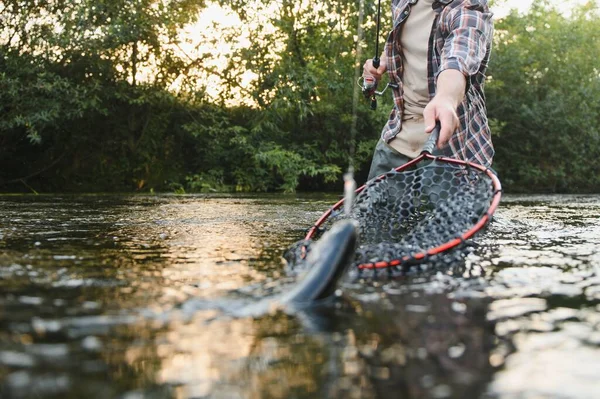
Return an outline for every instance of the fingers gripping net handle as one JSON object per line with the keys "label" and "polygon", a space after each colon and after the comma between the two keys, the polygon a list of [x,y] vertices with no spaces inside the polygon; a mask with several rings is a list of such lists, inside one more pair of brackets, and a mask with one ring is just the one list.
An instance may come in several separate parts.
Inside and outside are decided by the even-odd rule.
{"label": "fingers gripping net handle", "polygon": [[[473,163],[447,158],[435,157],[425,150],[414,160],[373,180],[356,190],[357,195],[351,209],[351,215],[359,224],[359,246],[355,258],[355,266],[361,269],[375,269],[404,266],[425,261],[431,256],[440,254],[458,247],[482,229],[490,220],[500,201],[501,191],[500,181],[490,169]],[[344,217],[340,210],[344,204],[342,199],[320,217],[315,225],[309,230],[306,240],[318,239],[319,232],[327,230],[332,223]],[[431,141],[435,144],[437,137],[431,136]]]}

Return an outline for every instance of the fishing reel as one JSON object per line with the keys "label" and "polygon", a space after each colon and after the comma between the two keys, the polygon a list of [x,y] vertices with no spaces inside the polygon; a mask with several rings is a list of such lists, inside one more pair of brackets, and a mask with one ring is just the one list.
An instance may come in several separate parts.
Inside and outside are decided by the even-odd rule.
{"label": "fishing reel", "polygon": [[392,83],[387,83],[383,90],[379,91],[375,90],[377,89],[378,81],[372,76],[361,76],[357,82],[357,86],[361,87],[362,93],[364,97],[370,100],[370,107],[373,111],[377,109],[377,96],[382,96],[389,87],[396,89],[399,87],[398,84]]}
{"label": "fishing reel", "polygon": [[[357,81],[358,86],[361,87],[362,92],[365,97],[370,100],[370,108],[375,111],[377,107],[377,96],[381,96],[386,91],[388,87],[392,87],[394,89],[398,89],[399,85],[391,82],[386,85],[382,91],[377,91],[377,80],[372,76],[362,76]],[[372,61],[373,67],[377,69],[380,65],[379,50],[379,39],[381,17],[380,19],[381,0],[378,0],[377,11],[377,16],[376,20],[377,22],[375,46],[375,55]],[[414,0],[415,3],[418,0]]]}
{"label": "fishing reel", "polygon": [[[387,83],[382,91],[377,91],[378,81],[372,76],[362,76],[358,79],[357,83],[361,89],[363,94],[366,98],[370,100],[370,108],[375,111],[377,107],[377,100],[376,96],[380,96],[384,94],[386,90],[390,87],[396,89],[400,86],[394,83]],[[380,64],[380,59],[377,57],[373,57],[373,67],[378,68]]]}
{"label": "fishing reel", "polygon": [[370,108],[374,110],[377,108],[377,101],[376,97],[378,81],[372,76],[362,76],[357,80],[357,85],[361,88],[363,96],[371,101]]}

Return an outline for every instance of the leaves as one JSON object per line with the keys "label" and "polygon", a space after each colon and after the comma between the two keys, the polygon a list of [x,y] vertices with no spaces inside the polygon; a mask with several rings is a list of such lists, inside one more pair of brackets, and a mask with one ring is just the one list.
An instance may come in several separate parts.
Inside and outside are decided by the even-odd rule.
{"label": "leaves", "polygon": [[487,87],[489,116],[500,123],[495,128],[496,166],[501,176],[506,176],[508,190],[568,192],[593,191],[598,189],[600,182],[597,172],[599,165],[594,161],[600,154],[599,125],[600,117],[600,72],[597,67],[596,56],[600,51],[600,19],[597,8],[592,3],[573,10],[570,19],[543,3],[533,7],[529,13],[521,16],[514,12],[496,24],[495,49],[489,73],[491,79]]}
{"label": "leaves", "polygon": [[[359,181],[366,175],[374,147],[391,105],[391,97],[382,97],[377,113],[370,111],[365,100],[353,115],[354,82],[358,2],[342,0],[327,0],[317,3],[289,0],[250,2],[242,0],[219,0],[224,10],[238,16],[240,23],[228,26],[215,22],[208,31],[199,32],[200,43],[181,34],[210,6],[199,0],[83,0],[3,1],[0,33],[0,190],[20,190],[23,177],[38,190],[104,191],[167,190],[182,192],[221,190],[285,191],[341,188],[341,175],[353,155]],[[597,160],[600,156],[600,71],[595,60],[600,50],[599,13],[592,3],[573,9],[571,18],[560,14],[546,2],[537,3],[527,15],[511,14],[496,24],[495,44],[487,83],[488,107],[497,152],[495,164],[507,190],[596,191],[600,188]],[[366,3],[365,31],[368,35],[360,49],[374,51],[374,3]],[[232,50],[226,54],[218,48],[224,40]],[[384,17],[382,27],[390,26]]]}

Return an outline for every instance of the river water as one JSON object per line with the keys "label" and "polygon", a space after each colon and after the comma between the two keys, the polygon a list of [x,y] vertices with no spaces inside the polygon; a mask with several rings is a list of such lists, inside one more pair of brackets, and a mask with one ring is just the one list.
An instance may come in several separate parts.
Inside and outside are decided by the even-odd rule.
{"label": "river water", "polygon": [[6,398],[426,398],[600,398],[600,196],[505,196],[494,220],[460,267],[427,270],[394,280],[343,281],[342,295],[334,304],[287,314],[275,308],[264,314],[245,316],[240,311],[265,297],[285,292],[295,277],[287,272],[280,255],[338,198],[331,196],[227,196],[223,195],[181,196],[0,196],[0,397]]}

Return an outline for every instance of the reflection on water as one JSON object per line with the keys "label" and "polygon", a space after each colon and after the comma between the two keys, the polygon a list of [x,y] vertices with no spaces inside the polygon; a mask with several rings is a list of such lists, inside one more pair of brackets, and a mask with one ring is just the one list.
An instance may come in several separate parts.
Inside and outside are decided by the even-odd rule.
{"label": "reflection on water", "polygon": [[343,297],[333,304],[288,314],[275,310],[256,317],[241,317],[243,307],[286,290],[291,281],[280,259],[285,248],[298,239],[335,197],[221,196],[0,196],[0,397],[179,398],[399,398],[594,398],[600,389],[596,370],[600,370],[600,258],[596,249],[600,238],[600,197],[529,196],[505,198],[492,226],[460,267],[444,270],[428,270],[391,281],[345,281]]}

